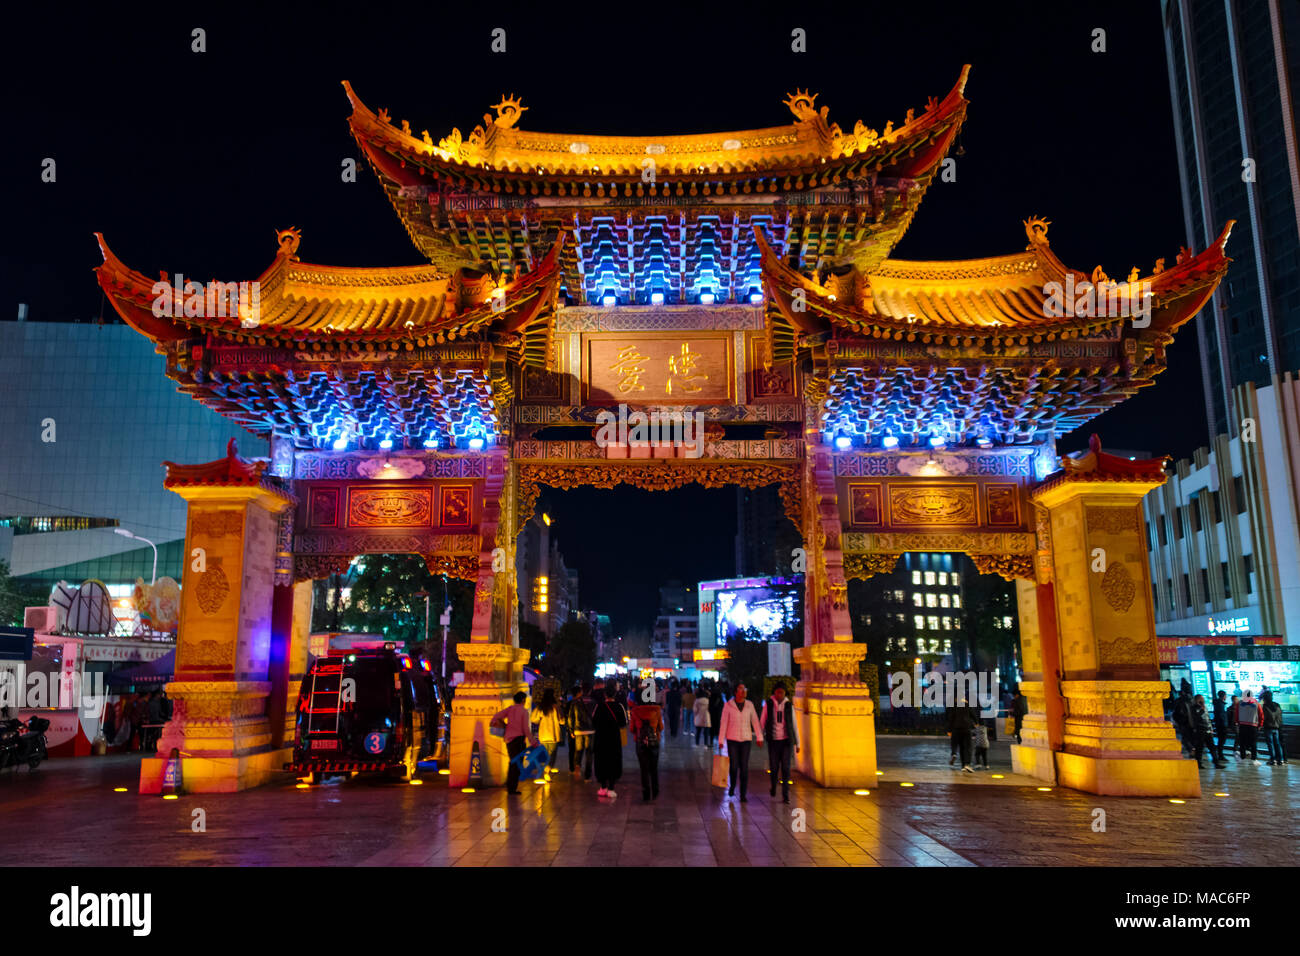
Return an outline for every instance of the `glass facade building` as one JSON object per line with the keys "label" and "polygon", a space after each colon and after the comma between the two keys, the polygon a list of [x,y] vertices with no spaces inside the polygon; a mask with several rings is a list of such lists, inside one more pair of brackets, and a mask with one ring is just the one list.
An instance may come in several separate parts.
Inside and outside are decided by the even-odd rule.
{"label": "glass facade building", "polygon": [[1263,388],[1287,370],[1300,369],[1300,158],[1297,154],[1297,79],[1300,75],[1300,4],[1290,0],[1161,0],[1187,242],[1192,249],[1206,248],[1229,219],[1237,221],[1227,248],[1234,261],[1208,308],[1197,314],[1197,325],[1210,441],[1220,434],[1238,435],[1241,413],[1231,405],[1232,389],[1249,382]]}
{"label": "glass facade building", "polygon": [[0,560],[8,561],[12,574],[33,585],[97,578],[110,585],[128,584],[152,574],[154,553],[148,544],[113,533],[116,525],[157,544],[159,574],[180,579],[185,529],[185,502],[163,487],[163,462],[200,463],[224,456],[228,439],[237,437],[242,457],[264,457],[269,445],[181,392],[165,374],[164,359],[155,353],[151,342],[124,324],[0,321]]}

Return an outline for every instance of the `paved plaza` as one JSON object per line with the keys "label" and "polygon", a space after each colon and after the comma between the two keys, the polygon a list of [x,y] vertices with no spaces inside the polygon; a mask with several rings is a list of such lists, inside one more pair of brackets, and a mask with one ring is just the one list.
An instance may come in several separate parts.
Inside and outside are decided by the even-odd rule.
{"label": "paved plaza", "polygon": [[[941,738],[880,736],[878,742],[882,776],[869,795],[822,789],[796,776],[789,807],[768,798],[765,754],[755,751],[748,804],[729,799],[709,783],[709,751],[672,738],[664,748],[661,797],[642,804],[634,755],[629,747],[618,798],[610,803],[565,772],[545,786],[525,784],[525,796],[509,798],[501,788],[466,794],[448,789],[445,776],[426,775],[422,786],[357,778],[299,790],[294,778],[235,795],[184,795],[172,802],[134,792],[138,757],[124,756],[52,760],[33,774],[25,770],[0,775],[0,864],[7,865],[532,865],[753,865],[920,866],[1093,865],[1136,866],[1294,865],[1300,802],[1299,764],[1281,768],[1232,762],[1229,770],[1203,772],[1204,798],[1177,805],[1163,799],[1102,798],[1056,787],[1044,793],[1034,781],[1012,775],[1006,740],[993,745],[989,773],[959,774],[947,768],[948,744]],[[206,832],[192,830],[196,808],[206,815]],[[1105,832],[1094,832],[1095,808],[1105,811]],[[494,833],[494,819],[508,828]]]}

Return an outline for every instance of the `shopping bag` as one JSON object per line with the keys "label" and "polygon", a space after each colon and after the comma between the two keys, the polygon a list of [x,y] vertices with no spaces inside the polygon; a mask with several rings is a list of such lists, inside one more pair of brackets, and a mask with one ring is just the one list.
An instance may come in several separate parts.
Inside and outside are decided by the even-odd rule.
{"label": "shopping bag", "polygon": [[712,767],[711,782],[714,787],[727,788],[730,786],[729,771],[729,756],[721,754],[714,754],[712,760]]}
{"label": "shopping bag", "polygon": [[543,775],[549,763],[549,751],[545,746],[540,744],[532,748],[524,750],[511,759],[510,763],[519,765],[520,771],[519,780],[524,781],[532,780]]}

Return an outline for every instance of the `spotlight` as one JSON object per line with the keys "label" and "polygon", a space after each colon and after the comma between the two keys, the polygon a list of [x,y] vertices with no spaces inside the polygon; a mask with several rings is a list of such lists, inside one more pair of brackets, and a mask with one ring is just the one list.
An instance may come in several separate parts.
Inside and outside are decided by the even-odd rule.
{"label": "spotlight", "polygon": [[849,436],[841,435],[835,438],[835,445],[837,449],[842,450],[848,449],[852,445],[852,440]]}
{"label": "spotlight", "polygon": [[702,290],[699,296],[699,301],[701,305],[714,305],[715,297],[711,290],[707,289]]}
{"label": "spotlight", "polygon": [[945,447],[946,443],[945,439],[941,436],[937,435],[932,435],[929,439],[929,445],[935,449],[941,449]]}
{"label": "spotlight", "polygon": [[751,304],[761,304],[763,301],[763,296],[761,292],[755,290],[751,292],[749,297]]}
{"label": "spotlight", "polygon": [[438,442],[435,438],[429,437],[431,438],[426,438],[423,442],[423,447],[428,448],[437,448]]}
{"label": "spotlight", "polygon": [[885,435],[882,440],[882,446],[885,448],[896,448],[899,444],[899,439],[893,435]]}
{"label": "spotlight", "polygon": [[978,437],[976,443],[979,448],[984,449],[992,448],[993,442],[989,437],[981,435],[983,436]]}
{"label": "spotlight", "polygon": [[379,447],[382,449],[387,450],[392,448],[394,443],[391,438],[385,438],[379,442]]}
{"label": "spotlight", "polygon": [[664,303],[664,294],[661,292],[652,292],[650,299],[651,304],[656,305],[660,305]]}
{"label": "spotlight", "polygon": [[332,445],[334,451],[341,451],[347,448],[348,441],[346,435],[335,440]]}
{"label": "spotlight", "polygon": [[468,440],[468,448],[475,450],[483,449],[485,443],[483,438],[475,437]]}
{"label": "spotlight", "polygon": [[614,307],[617,303],[617,296],[611,291],[606,291],[603,296],[602,301],[603,307]]}

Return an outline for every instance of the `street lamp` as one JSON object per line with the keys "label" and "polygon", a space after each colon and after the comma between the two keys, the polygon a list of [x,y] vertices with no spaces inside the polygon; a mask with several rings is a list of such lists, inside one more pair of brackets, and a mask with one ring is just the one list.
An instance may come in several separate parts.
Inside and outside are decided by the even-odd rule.
{"label": "street lamp", "polygon": [[116,527],[112,529],[116,534],[136,540],[142,541],[150,545],[153,550],[153,571],[151,579],[151,587],[156,581],[157,559],[157,548],[155,543],[148,539],[135,534],[129,530],[121,527]]}

